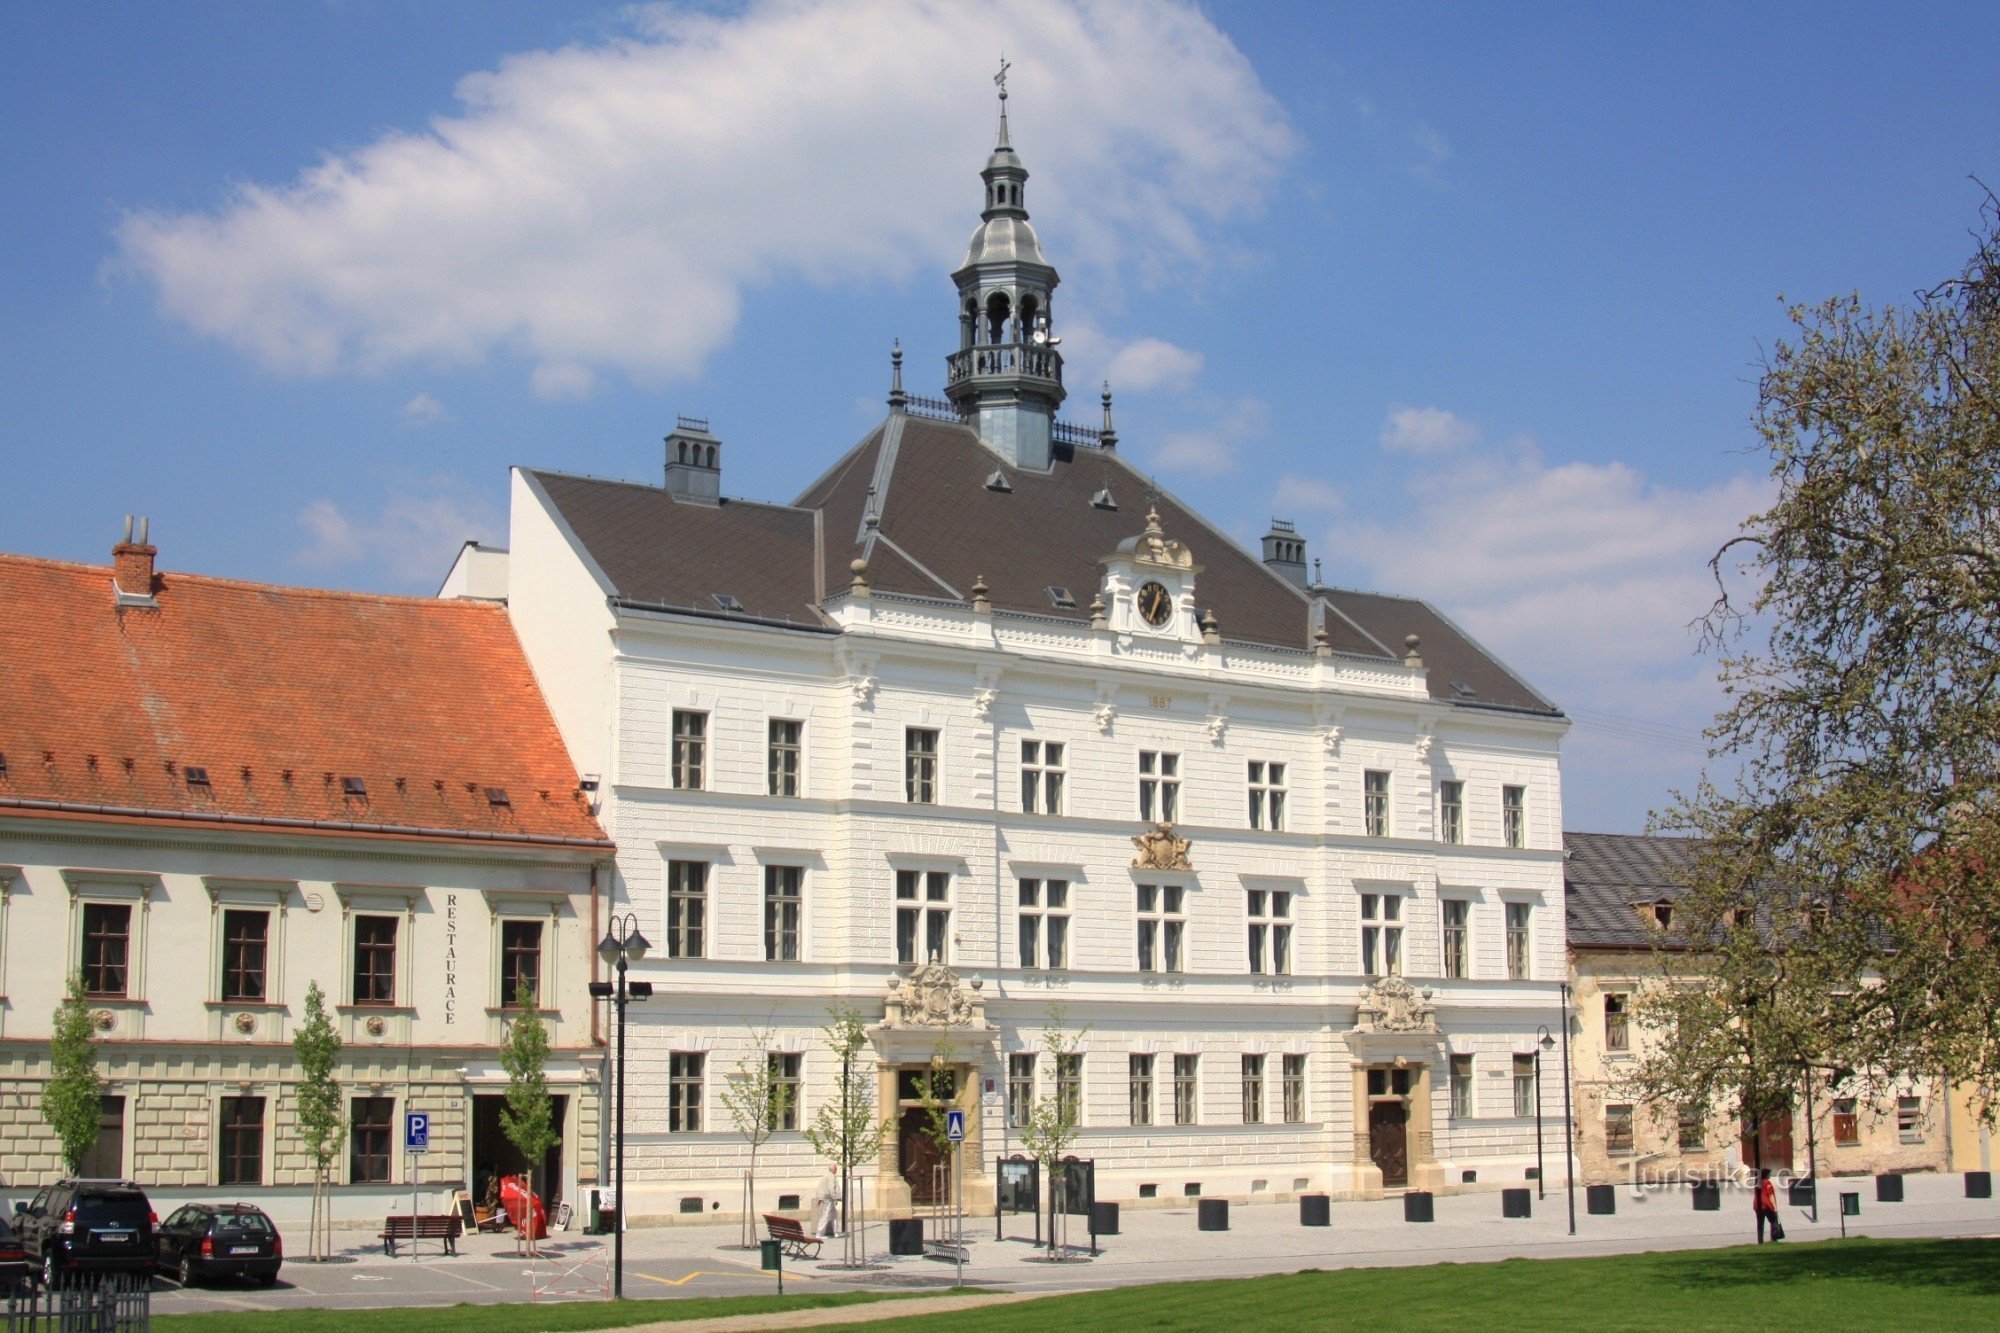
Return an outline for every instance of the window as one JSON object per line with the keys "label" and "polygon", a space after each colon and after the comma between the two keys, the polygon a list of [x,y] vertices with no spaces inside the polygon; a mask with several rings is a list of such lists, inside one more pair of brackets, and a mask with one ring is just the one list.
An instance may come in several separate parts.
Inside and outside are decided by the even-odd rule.
{"label": "window", "polygon": [[398,919],[392,916],[364,916],[355,917],[354,936],[353,1003],[358,1006],[372,1005],[389,1006],[396,1002],[395,971]]}
{"label": "window", "polygon": [[909,727],[906,731],[905,764],[906,801],[910,803],[937,804],[938,754],[938,730]]}
{"label": "window", "polygon": [[1021,773],[1022,807],[1024,812],[1057,815],[1063,814],[1065,747],[1063,743],[1025,740],[1021,743]]}
{"label": "window", "polygon": [[507,920],[502,922],[501,949],[501,1007],[515,1007],[517,998],[524,987],[531,1002],[539,1004],[541,998],[539,990],[543,924],[539,921]]}
{"label": "window", "polygon": [[1254,974],[1289,975],[1291,971],[1292,893],[1288,891],[1252,889],[1247,892],[1249,970]]}
{"label": "window", "polygon": [[1440,782],[1439,808],[1440,816],[1439,833],[1440,841],[1449,844],[1459,844],[1464,842],[1464,806],[1463,802],[1464,782],[1454,780]]}
{"label": "window", "polygon": [[707,713],[674,709],[672,716],[671,787],[684,790],[701,790],[704,786]]}
{"label": "window", "polygon": [[1008,1056],[1007,1112],[1009,1124],[1017,1128],[1027,1124],[1033,1109],[1036,1057],[1034,1053],[1015,1053]]}
{"label": "window", "polygon": [[1506,846],[1513,848],[1525,847],[1525,787],[1509,785],[1502,788],[1503,838]]}
{"label": "window", "polygon": [[84,903],[83,908],[83,946],[82,969],[86,994],[95,997],[123,997],[127,996],[131,909],[128,904]]}
{"label": "window", "polygon": [[1179,754],[1141,750],[1139,754],[1139,818],[1149,822],[1176,822],[1178,818],[1179,774]]}
{"label": "window", "polygon": [[1513,1115],[1518,1118],[1526,1118],[1536,1115],[1538,1095],[1536,1069],[1536,1058],[1532,1055],[1515,1054],[1512,1060]]}
{"label": "window", "polygon": [[393,1137],[393,1099],[385,1097],[358,1097],[350,1101],[350,1183],[389,1183]]}
{"label": "window", "polygon": [[1198,1063],[1198,1057],[1194,1055],[1175,1055],[1173,1059],[1174,1067],[1174,1124],[1179,1125],[1190,1125],[1196,1123]]}
{"label": "window", "polygon": [[801,791],[800,780],[802,723],[794,720],[771,719],[768,724],[767,763],[768,794],[780,797],[798,797]]}
{"label": "window", "polygon": [[1362,898],[1361,956],[1363,973],[1371,977],[1401,974],[1402,897],[1395,894],[1363,893]]}
{"label": "window", "polygon": [[1306,1118],[1306,1056],[1302,1054],[1288,1054],[1282,1057],[1282,1080],[1283,1114],[1285,1123],[1303,1123]]}
{"label": "window", "polygon": [[673,1051],[670,1055],[668,1132],[699,1132],[702,1127],[702,1101],[705,1054]]}
{"label": "window", "polygon": [[1606,1050],[1620,1052],[1629,1050],[1629,994],[1609,992],[1603,996],[1604,1010],[1604,1037]]}
{"label": "window", "polygon": [[223,1097],[220,1102],[220,1129],[217,1185],[222,1186],[257,1186],[263,1184],[262,1175],[264,1124],[264,1097]]}
{"label": "window", "polygon": [[1449,1059],[1448,1077],[1449,1085],[1449,1115],[1455,1119],[1469,1119],[1473,1113],[1473,1057],[1469,1055],[1452,1055]]}
{"label": "window", "polygon": [[1371,837],[1387,837],[1389,832],[1389,793],[1390,775],[1387,771],[1369,770],[1364,773],[1364,832]]}
{"label": "window", "polygon": [[1445,899],[1441,902],[1443,971],[1446,978],[1463,979],[1469,975],[1469,901],[1462,899]]}
{"label": "window", "polygon": [[1694,1106],[1682,1106],[1678,1109],[1677,1140],[1681,1152],[1697,1152],[1706,1148],[1706,1125],[1702,1108]]}
{"label": "window", "polygon": [[1059,1103],[1067,1109],[1073,1123],[1082,1124],[1082,1091],[1083,1057],[1080,1053],[1059,1055],[1056,1064],[1056,1093]]}
{"label": "window", "polygon": [[1605,1106],[1605,1139],[1607,1152],[1628,1154],[1635,1151],[1634,1133],[1635,1127],[1634,1107],[1629,1104],[1614,1104]]}
{"label": "window", "polygon": [[1527,980],[1530,974],[1531,940],[1531,904],[1510,902],[1506,907],[1506,954],[1509,980]]}
{"label": "window", "polygon": [[1283,831],[1285,825],[1286,790],[1285,785],[1286,764],[1250,760],[1248,764],[1249,806],[1249,828],[1257,830]]}
{"label": "window", "polygon": [[702,861],[669,861],[668,870],[667,957],[688,959],[705,957],[705,922],[707,863]]}
{"label": "window", "polygon": [[125,1097],[116,1095],[102,1095],[99,1099],[99,1134],[91,1148],[80,1159],[76,1175],[81,1178],[119,1179],[124,1177],[124,1145]]}
{"label": "window", "polygon": [[1859,1146],[1860,1140],[1856,1098],[1849,1097],[1836,1099],[1833,1104],[1832,1127],[1835,1146]]}
{"label": "window", "polygon": [[948,872],[899,870],[897,874],[897,905],[896,934],[898,963],[906,965],[934,962],[949,963],[950,879]]}
{"label": "window", "polygon": [[1068,881],[1023,879],[1018,884],[1019,917],[1018,922],[1020,967],[1059,969],[1067,967]]}
{"label": "window", "polygon": [[266,999],[266,966],[269,914],[261,911],[229,910],[224,912],[221,998],[225,1001],[261,1002]]}
{"label": "window", "polygon": [[1131,1054],[1128,1059],[1128,1087],[1130,1122],[1133,1126],[1150,1126],[1153,1122],[1154,1088],[1154,1056],[1150,1054]]}
{"label": "window", "polygon": [[1160,971],[1174,973],[1183,971],[1183,941],[1185,926],[1183,886],[1138,885],[1137,889],[1138,911],[1138,967],[1141,972]]}
{"label": "window", "polygon": [[801,1054],[786,1052],[772,1052],[767,1055],[769,1079],[769,1104],[767,1110],[767,1127],[774,1131],[790,1131],[799,1129]]}
{"label": "window", "polygon": [[804,867],[785,865],[766,865],[764,875],[764,946],[766,961],[799,961],[801,956],[802,889]]}
{"label": "window", "polygon": [[1241,1082],[1242,1122],[1248,1125],[1261,1124],[1264,1120],[1265,1059],[1262,1054],[1244,1054],[1241,1060]]}
{"label": "window", "polygon": [[1923,1103],[1921,1096],[1899,1096],[1897,1114],[1899,1139],[1902,1144],[1919,1144],[1925,1141]]}

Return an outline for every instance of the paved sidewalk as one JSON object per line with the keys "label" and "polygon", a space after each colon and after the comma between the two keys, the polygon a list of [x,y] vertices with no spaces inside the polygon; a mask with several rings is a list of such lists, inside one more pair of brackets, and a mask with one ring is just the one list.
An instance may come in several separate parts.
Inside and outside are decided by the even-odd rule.
{"label": "paved sidewalk", "polygon": [[[1576,1236],[1569,1235],[1564,1191],[1558,1187],[1536,1203],[1530,1219],[1504,1220],[1498,1192],[1437,1197],[1433,1224],[1405,1223],[1400,1199],[1333,1204],[1331,1228],[1302,1228],[1296,1203],[1235,1205],[1227,1232],[1200,1232],[1193,1200],[1168,1209],[1123,1209],[1123,1235],[1102,1238],[1100,1253],[1086,1262],[1051,1264],[1032,1242],[1033,1218],[1007,1217],[1005,1239],[996,1239],[993,1217],[968,1219],[964,1282],[993,1291],[1026,1295],[1139,1283],[1355,1267],[1578,1256],[1737,1245],[1755,1240],[1747,1191],[1724,1190],[1721,1212],[1695,1212],[1686,1188],[1637,1194],[1621,1187],[1615,1216],[1588,1216],[1578,1188]],[[511,1237],[466,1237],[458,1257],[389,1260],[356,1233],[341,1265],[288,1262],[276,1290],[223,1286],[181,1292],[162,1280],[155,1292],[154,1311],[163,1314],[205,1309],[371,1308],[527,1301],[534,1267],[515,1254]],[[1964,1199],[1960,1175],[1908,1175],[1905,1203],[1878,1204],[1872,1179],[1824,1179],[1819,1222],[1787,1204],[1781,1210],[1791,1241],[1839,1236],[1838,1193],[1851,1190],[1861,1195],[1861,1216],[1850,1220],[1849,1234],[1889,1237],[2000,1235],[2000,1201]],[[759,1271],[757,1253],[739,1249],[736,1225],[637,1228],[626,1234],[625,1293],[636,1298],[769,1293],[773,1278]],[[887,1254],[887,1226],[875,1224],[865,1234],[870,1271],[849,1273],[817,1261],[786,1261],[787,1291],[872,1289],[909,1291],[949,1287],[957,1276],[951,1262]],[[545,1266],[602,1255],[608,1239],[570,1233],[545,1241]],[[879,1318],[916,1311],[900,1304],[867,1307]],[[1071,1219],[1070,1241],[1087,1243],[1079,1219]],[[814,1311],[809,1322],[829,1322],[837,1312]],[[823,1251],[826,1261],[839,1259],[837,1241]]]}

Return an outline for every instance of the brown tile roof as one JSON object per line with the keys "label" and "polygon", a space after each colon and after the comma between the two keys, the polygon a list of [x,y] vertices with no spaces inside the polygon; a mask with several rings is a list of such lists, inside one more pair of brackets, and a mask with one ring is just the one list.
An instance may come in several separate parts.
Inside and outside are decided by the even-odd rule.
{"label": "brown tile roof", "polygon": [[1687,838],[1652,836],[1569,832],[1564,833],[1567,937],[1573,948],[1645,949],[1657,941],[1637,912],[1637,905],[1675,899],[1687,892],[1687,878],[1696,845]]}
{"label": "brown tile roof", "polygon": [[[0,636],[0,817],[61,815],[266,822],[276,828],[489,840],[605,843],[603,831],[576,795],[577,776],[502,606],[321,591],[167,573],[156,578],[157,609],[115,607],[110,568],[0,554],[0,597],[7,628]],[[366,796],[345,795],[346,778],[361,779]],[[493,805],[486,789],[505,791],[509,805]]]}

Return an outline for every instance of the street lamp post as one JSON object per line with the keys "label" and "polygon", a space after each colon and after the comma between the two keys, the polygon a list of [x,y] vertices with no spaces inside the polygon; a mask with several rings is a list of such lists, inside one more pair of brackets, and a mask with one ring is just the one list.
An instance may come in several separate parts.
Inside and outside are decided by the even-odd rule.
{"label": "street lamp post", "polygon": [[613,1116],[615,1129],[614,1178],[615,1197],[613,1298],[622,1299],[623,1234],[625,1229],[627,1202],[624,1185],[626,1026],[626,1010],[629,1000],[651,998],[651,982],[627,982],[628,963],[643,960],[650,946],[638,927],[636,915],[629,913],[622,916],[614,914],[596,951],[606,964],[616,966],[616,982],[590,982],[590,993],[595,998],[611,999],[616,1009],[616,1071]]}
{"label": "street lamp post", "polygon": [[1576,1225],[1573,1135],[1574,1125],[1571,1097],[1570,1042],[1569,1038],[1570,1014],[1568,985],[1565,981],[1560,984],[1564,1093],[1566,1185],[1568,1200],[1568,1223],[1570,1236],[1576,1235]]}
{"label": "street lamp post", "polygon": [[1542,1095],[1541,1064],[1542,1052],[1553,1048],[1556,1042],[1546,1025],[1538,1026],[1536,1050],[1534,1056],[1535,1114],[1537,1130],[1537,1187],[1538,1199],[1546,1199],[1546,1177],[1544,1157],[1543,1100]]}

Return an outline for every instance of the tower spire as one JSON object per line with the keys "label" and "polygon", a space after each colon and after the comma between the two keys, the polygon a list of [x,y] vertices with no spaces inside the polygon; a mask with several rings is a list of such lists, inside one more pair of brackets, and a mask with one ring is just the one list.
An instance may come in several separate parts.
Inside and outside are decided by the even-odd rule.
{"label": "tower spire", "polygon": [[999,111],[999,121],[995,152],[1011,151],[1006,105],[1008,97],[1006,82],[1011,63],[1005,57],[1003,53],[994,81],[998,89]]}

